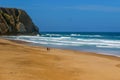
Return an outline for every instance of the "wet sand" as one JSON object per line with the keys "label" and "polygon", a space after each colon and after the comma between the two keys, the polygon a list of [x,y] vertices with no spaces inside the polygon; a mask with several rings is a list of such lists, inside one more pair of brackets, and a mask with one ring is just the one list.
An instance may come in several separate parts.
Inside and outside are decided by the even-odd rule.
{"label": "wet sand", "polygon": [[82,52],[69,50],[65,50],[52,48],[48,49],[44,47],[36,47],[32,46],[24,45],[26,43],[22,42],[15,42],[2,39],[0,39],[0,80],[120,80],[120,58],[118,57],[105,55],[92,53],[86,52]]}

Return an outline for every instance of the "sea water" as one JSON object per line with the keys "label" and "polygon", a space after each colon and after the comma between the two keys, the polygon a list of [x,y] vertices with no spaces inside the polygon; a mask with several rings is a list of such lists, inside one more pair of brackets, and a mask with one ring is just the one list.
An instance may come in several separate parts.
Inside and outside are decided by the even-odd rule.
{"label": "sea water", "polygon": [[68,49],[84,51],[100,53],[112,55],[115,55],[120,56],[120,33],[106,32],[41,32],[41,33],[40,37],[39,35],[35,36],[2,36],[5,38],[9,39],[25,41],[33,43],[32,44],[32,45],[41,46],[51,47],[55,48]]}

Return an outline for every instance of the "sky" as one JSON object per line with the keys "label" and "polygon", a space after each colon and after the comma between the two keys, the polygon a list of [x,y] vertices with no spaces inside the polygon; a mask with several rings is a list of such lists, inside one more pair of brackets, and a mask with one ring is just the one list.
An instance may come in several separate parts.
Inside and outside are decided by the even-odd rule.
{"label": "sky", "polygon": [[29,14],[33,21],[39,28],[41,32],[79,32],[120,32],[120,0],[0,0],[0,7],[6,7],[15,8],[19,8],[24,10]]}

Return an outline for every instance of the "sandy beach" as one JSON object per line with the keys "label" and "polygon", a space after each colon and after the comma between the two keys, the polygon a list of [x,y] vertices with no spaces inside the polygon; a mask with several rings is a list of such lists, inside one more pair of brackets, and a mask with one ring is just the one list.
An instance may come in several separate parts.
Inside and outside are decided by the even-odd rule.
{"label": "sandy beach", "polygon": [[46,50],[48,49],[44,47],[39,47],[24,45],[24,42],[21,42],[17,43],[12,41],[1,39],[0,40],[0,80],[120,80],[120,58],[118,57],[104,55],[86,52],[82,52],[69,50],[65,50],[50,48],[50,50]]}

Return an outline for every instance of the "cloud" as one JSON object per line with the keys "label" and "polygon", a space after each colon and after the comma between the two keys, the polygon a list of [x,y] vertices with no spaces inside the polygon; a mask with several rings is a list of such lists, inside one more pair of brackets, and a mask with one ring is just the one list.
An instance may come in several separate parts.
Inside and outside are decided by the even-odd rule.
{"label": "cloud", "polygon": [[76,6],[68,7],[64,7],[64,9],[73,9],[78,10],[91,11],[97,11],[110,12],[120,12],[120,7],[115,7],[109,6],[95,5],[86,5],[84,6]]}

